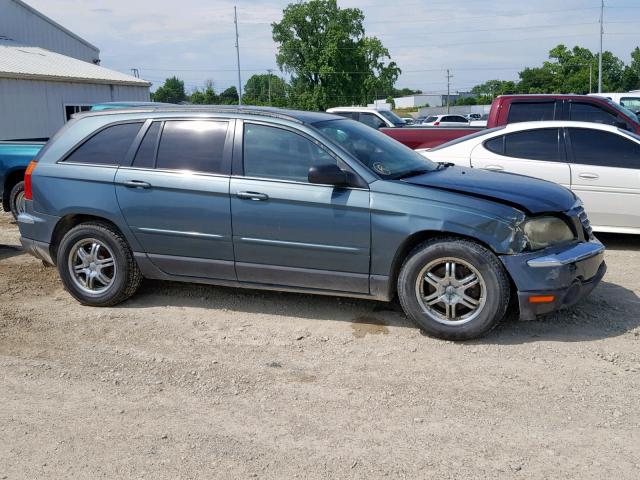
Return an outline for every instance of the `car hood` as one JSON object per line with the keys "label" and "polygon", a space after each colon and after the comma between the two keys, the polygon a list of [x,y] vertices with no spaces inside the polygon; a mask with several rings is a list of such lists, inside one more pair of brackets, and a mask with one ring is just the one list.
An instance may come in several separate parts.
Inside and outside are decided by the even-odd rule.
{"label": "car hood", "polygon": [[576,201],[576,196],[566,188],[554,183],[530,177],[504,172],[493,172],[477,169],[452,166],[401,180],[410,184],[446,190],[498,201],[516,206],[530,213],[536,214],[548,212],[562,212],[571,209]]}

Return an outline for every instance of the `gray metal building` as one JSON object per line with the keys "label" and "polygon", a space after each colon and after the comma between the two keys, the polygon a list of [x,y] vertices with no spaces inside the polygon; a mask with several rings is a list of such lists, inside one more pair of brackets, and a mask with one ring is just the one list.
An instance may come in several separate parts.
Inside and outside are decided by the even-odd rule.
{"label": "gray metal building", "polygon": [[68,119],[72,113],[89,109],[92,104],[116,101],[148,101],[150,82],[99,66],[99,52],[97,48],[37,11],[20,0],[0,0],[0,140],[51,137]]}

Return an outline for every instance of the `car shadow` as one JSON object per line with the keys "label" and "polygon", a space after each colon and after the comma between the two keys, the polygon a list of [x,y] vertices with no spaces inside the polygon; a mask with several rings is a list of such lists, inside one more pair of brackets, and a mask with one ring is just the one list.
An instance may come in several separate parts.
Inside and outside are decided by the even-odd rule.
{"label": "car shadow", "polygon": [[0,244],[0,260],[1,260],[24,254],[24,252],[20,246]]}
{"label": "car shadow", "polygon": [[[487,336],[481,339],[471,341],[468,343],[487,344],[519,344],[544,341],[575,342],[596,340],[623,335],[640,327],[640,297],[633,291],[616,284],[603,281],[589,296],[571,308],[553,313],[530,322],[518,322],[513,317],[506,320]],[[640,329],[633,333],[640,334]]]}
{"label": "car shadow", "polygon": [[[368,300],[261,290],[244,289],[185,283],[146,280],[135,297],[116,308],[149,308],[163,306],[201,308],[217,308],[250,314],[259,314],[288,317],[293,316],[306,319],[338,321],[361,325],[417,328],[404,314],[397,300],[388,303]],[[575,306],[529,322],[519,322],[513,314],[486,336],[480,339],[469,341],[470,344],[516,344],[545,341],[574,342],[595,340],[622,335],[640,326],[640,316],[636,313],[640,308],[640,298],[631,290],[609,282],[603,282],[585,299]]]}
{"label": "car shadow", "polygon": [[596,237],[604,244],[607,250],[615,250],[640,251],[640,235],[604,233],[596,233]]}

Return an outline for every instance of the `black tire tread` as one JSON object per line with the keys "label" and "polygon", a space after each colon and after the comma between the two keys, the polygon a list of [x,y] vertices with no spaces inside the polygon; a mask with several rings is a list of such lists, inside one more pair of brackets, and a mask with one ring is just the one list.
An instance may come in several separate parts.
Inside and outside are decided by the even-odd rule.
{"label": "black tire tread", "polygon": [[16,197],[20,190],[24,190],[24,181],[20,181],[13,186],[9,194],[9,205],[11,213],[16,220],[17,218],[17,208],[15,204]]}

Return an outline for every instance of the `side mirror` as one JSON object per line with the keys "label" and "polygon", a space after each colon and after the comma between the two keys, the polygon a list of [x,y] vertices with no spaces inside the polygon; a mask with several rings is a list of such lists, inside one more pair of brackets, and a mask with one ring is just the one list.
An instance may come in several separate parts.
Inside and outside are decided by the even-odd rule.
{"label": "side mirror", "polygon": [[308,182],[314,184],[321,184],[339,186],[351,186],[354,182],[354,175],[350,172],[345,171],[341,169],[335,164],[327,164],[325,165],[315,166],[310,168],[308,174]]}

